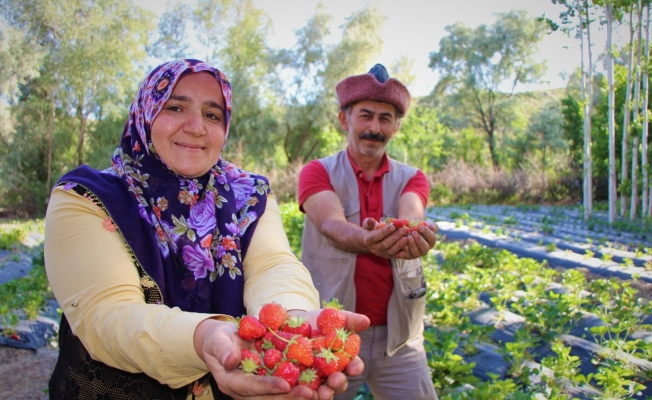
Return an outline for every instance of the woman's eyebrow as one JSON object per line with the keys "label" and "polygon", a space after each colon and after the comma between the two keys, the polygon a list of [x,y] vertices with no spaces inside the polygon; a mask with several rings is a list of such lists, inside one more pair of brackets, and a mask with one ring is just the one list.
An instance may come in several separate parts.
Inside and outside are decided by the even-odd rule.
{"label": "woman's eyebrow", "polygon": [[224,114],[225,110],[224,107],[217,103],[217,102],[212,101],[208,100],[210,101],[205,101],[203,104],[210,107],[220,109]]}
{"label": "woman's eyebrow", "polygon": [[[170,95],[169,99],[178,101],[187,102],[192,102],[192,98],[188,96],[184,95]],[[203,105],[219,109],[224,113],[225,111],[224,107],[220,105],[220,104],[216,102],[211,100],[203,101]]]}

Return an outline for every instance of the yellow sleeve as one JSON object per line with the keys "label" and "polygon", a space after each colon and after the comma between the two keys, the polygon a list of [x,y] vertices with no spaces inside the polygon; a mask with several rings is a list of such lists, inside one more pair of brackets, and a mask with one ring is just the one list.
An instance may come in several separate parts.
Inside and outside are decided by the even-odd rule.
{"label": "yellow sleeve", "polygon": [[110,222],[106,213],[91,201],[73,192],[56,188],[52,194],[46,216],[44,245],[46,270],[53,292],[69,322],[73,332],[81,341],[93,359],[98,360],[110,366],[130,372],[143,372],[158,381],[175,388],[189,384],[207,373],[209,369],[196,353],[193,344],[194,331],[199,322],[214,315],[187,312],[161,305],[146,304],[139,280],[139,276],[122,237],[117,231],[105,228],[102,222]]}
{"label": "yellow sleeve", "polygon": [[285,232],[283,228],[279,207],[274,196],[269,195],[265,212],[260,218],[247,253],[243,261],[245,282],[244,295],[245,306],[248,314],[257,316],[260,309],[265,303],[276,302],[282,305],[287,309],[297,309],[309,311],[319,309],[319,297],[309,272],[292,252]]}

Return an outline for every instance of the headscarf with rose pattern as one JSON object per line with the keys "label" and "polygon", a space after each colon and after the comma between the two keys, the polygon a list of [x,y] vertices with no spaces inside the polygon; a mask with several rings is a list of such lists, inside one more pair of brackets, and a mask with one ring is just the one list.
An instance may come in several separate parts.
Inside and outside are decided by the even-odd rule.
{"label": "headscarf with rose pattern", "polygon": [[[224,313],[239,316],[245,312],[242,301],[244,283],[242,262],[258,219],[264,211],[269,188],[266,178],[248,173],[221,159],[203,176],[191,179],[175,174],[156,153],[151,141],[151,125],[169,98],[175,85],[183,75],[205,71],[211,73],[221,86],[225,102],[225,119],[227,136],[231,111],[231,86],[225,75],[205,62],[187,59],[168,62],[154,69],[144,81],[130,109],[130,116],[123,133],[120,145],[112,155],[112,167],[104,171],[119,177],[133,197],[141,219],[148,225],[155,236],[160,256],[151,266],[144,265],[145,270],[161,289],[165,304],[179,307],[185,311]],[[117,226],[121,228],[120,216],[111,215]],[[74,180],[68,180],[64,188],[74,185]]]}

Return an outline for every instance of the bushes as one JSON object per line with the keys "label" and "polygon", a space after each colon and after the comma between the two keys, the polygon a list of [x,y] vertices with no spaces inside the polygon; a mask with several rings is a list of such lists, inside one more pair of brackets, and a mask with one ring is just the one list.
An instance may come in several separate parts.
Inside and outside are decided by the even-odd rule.
{"label": "bushes", "polygon": [[535,165],[527,169],[520,169],[509,172],[502,171],[475,165],[469,165],[462,161],[453,160],[448,162],[443,169],[429,176],[431,188],[430,202],[437,205],[444,205],[453,203],[472,204],[498,204],[575,202],[581,200],[581,177],[576,177],[553,170],[542,172],[538,171]]}
{"label": "bushes", "polygon": [[287,202],[279,205],[284,229],[288,237],[291,249],[297,256],[299,259],[301,256],[301,240],[304,224],[304,214],[299,211],[299,205],[295,202]]}

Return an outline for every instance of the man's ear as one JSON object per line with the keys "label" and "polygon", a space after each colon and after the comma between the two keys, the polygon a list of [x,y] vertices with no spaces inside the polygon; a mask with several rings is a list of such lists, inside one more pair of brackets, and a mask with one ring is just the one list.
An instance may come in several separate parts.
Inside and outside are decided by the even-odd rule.
{"label": "man's ear", "polygon": [[338,120],[339,118],[340,125],[344,132],[348,132],[348,122],[346,112],[341,110],[338,115]]}

